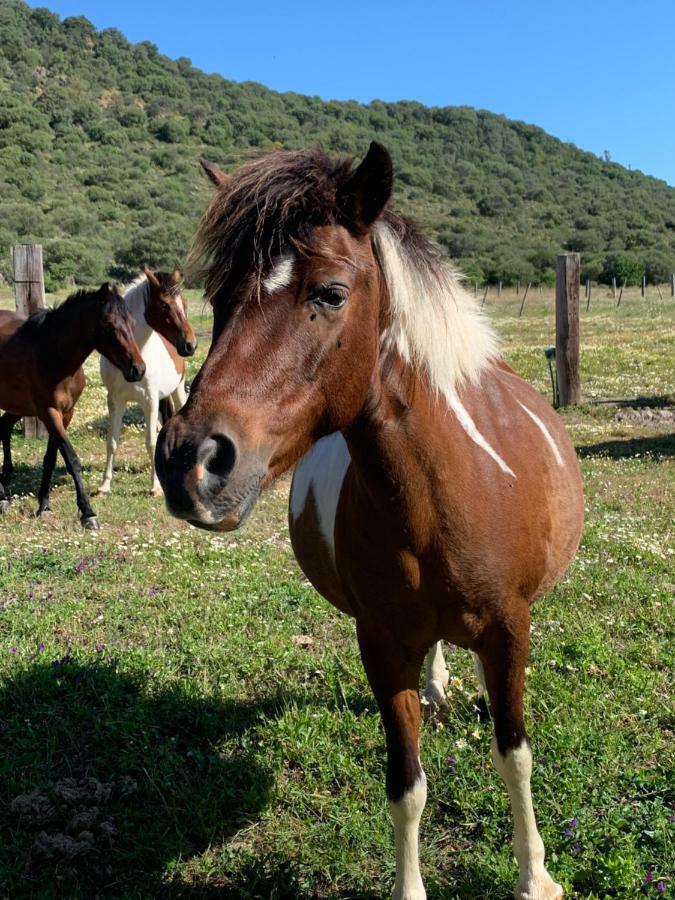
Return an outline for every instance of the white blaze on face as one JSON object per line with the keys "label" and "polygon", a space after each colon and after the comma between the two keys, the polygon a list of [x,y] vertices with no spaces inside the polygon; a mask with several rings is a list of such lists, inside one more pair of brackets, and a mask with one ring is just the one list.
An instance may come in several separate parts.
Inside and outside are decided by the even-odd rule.
{"label": "white blaze on face", "polygon": [[558,465],[563,466],[563,460],[559,450],[553,438],[548,429],[541,419],[527,407],[519,401],[518,402],[521,407],[538,427],[544,436],[552,451]]}
{"label": "white blaze on face", "polygon": [[290,512],[295,522],[303,512],[311,489],[315,501],[320,530],[334,561],[335,555],[334,527],[337,507],[345,475],[350,464],[350,457],[347,445],[341,433],[338,432],[320,439],[296,466],[291,487],[290,504]]}
{"label": "white blaze on face", "polygon": [[455,414],[460,424],[472,441],[480,447],[491,456],[505,474],[509,475],[515,479],[516,475],[498,453],[494,449],[477,429],[475,424],[469,414],[456,395],[453,394],[447,398],[449,406]]}
{"label": "white blaze on face", "polygon": [[262,285],[266,293],[271,295],[289,286],[292,280],[294,265],[294,258],[290,255],[286,255],[277,259],[272,269],[263,281]]}

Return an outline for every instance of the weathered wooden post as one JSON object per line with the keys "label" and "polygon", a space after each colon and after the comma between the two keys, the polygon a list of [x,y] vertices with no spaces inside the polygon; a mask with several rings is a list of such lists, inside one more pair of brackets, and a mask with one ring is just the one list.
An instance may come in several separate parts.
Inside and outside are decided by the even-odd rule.
{"label": "weathered wooden post", "polygon": [[481,304],[481,308],[483,308],[485,304],[489,289],[489,285],[486,285],[484,293],[482,299]]}
{"label": "weathered wooden post", "polygon": [[616,277],[612,277],[612,296],[615,300],[616,296]]}
{"label": "weathered wooden post", "polygon": [[556,365],[560,406],[578,404],[581,398],[579,371],[579,300],[580,278],[580,257],[578,253],[570,253],[557,256],[556,289]]}
{"label": "weathered wooden post", "polygon": [[[498,283],[498,297],[501,297],[502,287],[502,283],[501,279]],[[674,292],[675,290],[675,273],[673,276],[673,280]]]}
{"label": "weathered wooden post", "polygon": [[[13,245],[12,252],[14,273],[16,310],[22,315],[27,316],[45,307],[45,298],[42,253],[42,246],[34,244]],[[26,437],[37,438],[45,438],[47,434],[45,427],[39,419],[26,417],[23,421],[24,433]]]}
{"label": "weathered wooden post", "polygon": [[586,311],[588,312],[590,307],[591,295],[592,286],[590,280],[586,280]]}
{"label": "weathered wooden post", "polygon": [[528,293],[532,282],[528,282],[528,284],[524,293],[523,297],[519,311],[519,317],[521,317],[527,296]]}
{"label": "weathered wooden post", "polygon": [[671,296],[675,298],[675,273],[671,273]]}
{"label": "weathered wooden post", "polygon": [[624,289],[626,288],[627,280],[628,279],[624,279],[623,286],[622,284],[616,306],[619,307],[622,299]]}
{"label": "weathered wooden post", "polygon": [[645,298],[646,290],[646,277],[647,276],[643,275],[641,281],[641,296]]}

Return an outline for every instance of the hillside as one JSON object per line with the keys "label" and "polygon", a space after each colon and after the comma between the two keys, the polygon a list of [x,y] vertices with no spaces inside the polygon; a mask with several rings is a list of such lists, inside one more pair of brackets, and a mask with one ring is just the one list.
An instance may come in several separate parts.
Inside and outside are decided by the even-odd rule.
{"label": "hillside", "polygon": [[334,151],[359,155],[374,137],[391,149],[397,169],[396,203],[424,221],[470,275],[481,281],[552,281],[555,254],[566,248],[582,251],[583,277],[635,281],[645,272],[650,280],[665,280],[675,268],[675,188],[557,141],[538,128],[467,107],[429,108],[413,102],[385,103],[328,102],[295,94],[280,94],[253,83],[237,84],[197,70],[186,57],[171,61],[148,42],[132,45],[115,28],[99,32],[84,17],[61,19],[46,9],[32,10],[20,0],[3,0],[0,10],[0,273],[11,274],[7,250],[15,241],[43,242],[48,286],[53,288],[72,278],[83,283],[124,276],[145,261],[158,267],[180,264],[209,191],[196,163],[202,154],[228,168],[254,149],[301,146],[315,141]]}

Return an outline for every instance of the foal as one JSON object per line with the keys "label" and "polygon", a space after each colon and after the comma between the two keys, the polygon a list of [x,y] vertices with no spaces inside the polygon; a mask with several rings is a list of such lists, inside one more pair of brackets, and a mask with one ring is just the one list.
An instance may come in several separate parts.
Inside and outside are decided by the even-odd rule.
{"label": "foal", "polygon": [[97,291],[78,291],[56,308],[39,311],[27,318],[8,311],[0,311],[0,408],[6,411],[0,419],[0,430],[4,453],[2,482],[0,486],[0,510],[8,505],[5,490],[13,471],[10,443],[13,426],[21,416],[37,416],[45,425],[49,435],[38,499],[38,516],[49,509],[49,494],[57,453],[61,452],[68,472],[74,481],[81,521],[85,528],[97,529],[99,524],[82,479],[80,461],[66,434],[77,401],[86,383],[82,365],[93,350],[97,350],[122,372],[125,379],[133,383],[143,377],[145,366],[132,333],[132,321],[120,294],[106,283]]}
{"label": "foal", "polygon": [[362,659],[382,716],[387,746],[386,786],[395,828],[397,900],[423,900],[425,893],[418,865],[418,826],[426,799],[426,781],[419,757],[419,677],[427,651],[430,683],[443,698],[444,667],[438,641],[445,639],[476,652],[482,668],[494,723],[493,760],[506,785],[513,811],[518,900],[553,900],[563,893],[546,870],[530,792],[531,754],[522,717],[531,603],[551,588],[569,566],[580,539],[584,504],[575,452],[561,422],[547,402],[500,358],[492,331],[446,258],[410,221],[387,207],[392,187],[392,163],[386,150],[375,142],[358,168],[316,150],[275,152],[246,165],[220,185],[201,222],[194,246],[214,312],[213,343],[184,408],[164,426],[157,447],[157,464],[170,512],[200,527],[225,531],[242,525],[262,489],[299,460],[291,490],[289,523],[294,552],[307,577],[335,606],[354,617]]}
{"label": "foal", "polygon": [[159,424],[160,401],[169,401],[173,410],[179,409],[185,402],[185,364],[182,357],[194,355],[197,345],[196,337],[186,317],[187,305],[180,288],[180,274],[177,270],[170,274],[161,272],[155,273],[144,266],[144,272],[124,294],[124,300],[134,320],[134,336],[139,346],[146,367],[144,377],[134,384],[129,384],[105,358],[101,358],[100,365],[101,378],[107,390],[108,411],[107,456],[104,478],[97,494],[104,495],[110,494],[115,454],[119,446],[124,408],[128,402],[139,403],[144,413],[146,435],[146,447],[151,461],[151,493],[155,496],[161,495],[161,488],[155,472],[154,454]]}

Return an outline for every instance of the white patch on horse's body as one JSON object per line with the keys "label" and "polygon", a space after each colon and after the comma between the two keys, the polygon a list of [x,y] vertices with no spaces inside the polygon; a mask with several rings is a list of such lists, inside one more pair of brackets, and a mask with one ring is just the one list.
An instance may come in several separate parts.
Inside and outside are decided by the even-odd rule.
{"label": "white patch on horse's body", "polygon": [[419,868],[418,836],[420,819],[426,803],[427,793],[426,778],[423,771],[421,776],[399,801],[390,801],[390,808],[395,831],[396,869],[396,877],[392,900],[426,900],[426,894]]}
{"label": "white patch on horse's body", "polygon": [[176,411],[182,406],[186,398],[184,375],[179,374],[169,353],[160,336],[146,321],[145,310],[148,301],[149,285],[145,275],[141,275],[130,286],[123,296],[134,322],[134,335],[146,367],[146,372],[140,381],[132,383],[126,381],[121,371],[104,357],[100,356],[100,372],[103,383],[107,390],[109,415],[107,439],[107,457],[105,473],[99,492],[109,494],[113,474],[114,456],[119,445],[124,407],[129,403],[138,403],[143,410],[146,427],[146,448],[151,460],[152,472],[152,491],[156,493],[161,491],[154,467],[154,448],[159,427],[159,401],[171,397]]}
{"label": "white patch on horse's body", "polygon": [[449,681],[449,675],[443,652],[442,642],[438,640],[427,653],[426,660],[425,687],[422,694],[422,703],[434,707],[447,707],[446,689]]}
{"label": "white patch on horse's body", "polygon": [[463,382],[477,383],[486,366],[498,355],[495,334],[474,298],[465,291],[450,261],[440,256],[433,269],[408,254],[398,235],[384,222],[380,221],[373,228],[373,244],[382,269],[390,300],[390,324],[382,335],[382,346],[396,348],[404,361],[426,372],[432,389],[448,397],[453,396]]}
{"label": "white patch on horse's body", "polygon": [[516,475],[502,458],[494,449],[477,429],[475,424],[467,411],[454,393],[447,396],[447,401],[450,408],[455,414],[460,424],[471,439],[475,443],[489,454],[495,461],[504,473],[516,479]]}
{"label": "white patch on horse's body", "polygon": [[304,510],[311,489],[315,501],[321,533],[329,548],[333,561],[335,561],[335,547],[334,532],[336,512],[344,478],[351,461],[348,447],[341,433],[337,432],[320,439],[297,464],[294,472],[290,496],[290,512],[295,522]]}
{"label": "white patch on horse's body", "polygon": [[519,747],[508,750],[505,756],[500,755],[495,738],[492,744],[492,756],[495,767],[504,780],[511,803],[514,824],[513,841],[514,854],[518,863],[520,876],[515,895],[518,900],[556,900],[563,897],[562,888],[553,881],[546,869],[544,863],[545,852],[543,842],[538,831],[532,803],[530,784],[532,765],[532,753],[526,740]]}
{"label": "white patch on horse's body", "polygon": [[521,407],[535,423],[544,436],[552,451],[558,465],[563,466],[563,459],[557,446],[553,438],[548,429],[542,420],[526,406],[518,400],[518,402]]}
{"label": "white patch on horse's body", "polygon": [[294,259],[292,255],[284,255],[277,260],[269,274],[263,280],[262,285],[267,294],[271,295],[289,286],[293,277]]}

